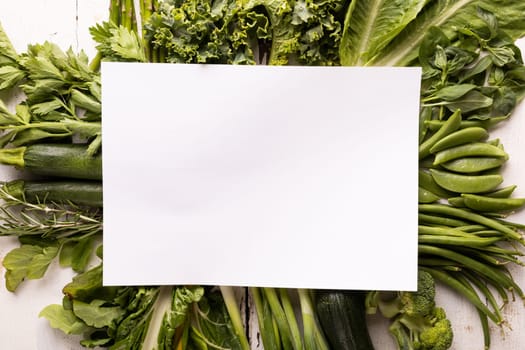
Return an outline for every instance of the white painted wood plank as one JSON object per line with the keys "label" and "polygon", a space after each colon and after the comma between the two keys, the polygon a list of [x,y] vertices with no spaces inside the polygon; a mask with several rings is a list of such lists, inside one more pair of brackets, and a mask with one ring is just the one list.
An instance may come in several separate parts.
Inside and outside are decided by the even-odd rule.
{"label": "white painted wood plank", "polygon": [[16,1],[0,1],[0,22],[18,51],[25,51],[27,44],[34,43],[41,43],[47,40],[57,44],[64,49],[71,47],[76,50],[78,49],[76,14],[76,0],[20,0]]}

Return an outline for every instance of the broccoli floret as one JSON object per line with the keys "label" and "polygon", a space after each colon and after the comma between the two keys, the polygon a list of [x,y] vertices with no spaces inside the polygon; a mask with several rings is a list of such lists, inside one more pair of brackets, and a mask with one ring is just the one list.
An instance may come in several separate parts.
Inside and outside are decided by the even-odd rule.
{"label": "broccoli floret", "polygon": [[389,296],[385,293],[381,293],[376,291],[368,292],[365,304],[367,308],[367,313],[374,314],[378,308],[382,315],[388,318],[392,318],[400,314],[417,315],[426,315],[432,313],[435,305],[435,285],[434,280],[430,274],[424,271],[419,271],[418,276],[418,284],[416,292],[405,292],[403,291],[395,292],[393,296]]}
{"label": "broccoli floret", "polygon": [[424,328],[419,335],[419,340],[421,345],[420,350],[444,350],[449,349],[452,344],[453,337],[453,333],[450,321],[446,317],[445,311],[441,308],[438,307],[434,309],[434,316],[430,320],[431,326]]}
{"label": "broccoli floret", "polygon": [[453,335],[451,324],[447,318],[444,309],[435,306],[435,285],[433,277],[428,273],[424,271],[419,271],[418,278],[418,288],[417,292],[396,292],[393,297],[388,298],[384,298],[384,293],[372,292],[368,294],[366,303],[369,313],[375,313],[375,309],[379,309],[382,315],[392,320],[389,330],[395,339],[400,350],[444,350],[449,349],[452,343]]}

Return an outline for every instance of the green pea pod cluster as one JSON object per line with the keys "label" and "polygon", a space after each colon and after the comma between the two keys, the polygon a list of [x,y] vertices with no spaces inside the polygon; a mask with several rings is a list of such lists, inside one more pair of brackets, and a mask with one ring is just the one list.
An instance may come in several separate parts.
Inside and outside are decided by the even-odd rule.
{"label": "green pea pod cluster", "polygon": [[[524,226],[510,221],[508,216],[524,207],[525,199],[512,196],[517,186],[503,186],[503,166],[510,158],[499,139],[490,139],[490,131],[493,126],[509,118],[516,104],[523,96],[525,82],[514,73],[524,71],[521,54],[504,33],[487,21],[485,31],[463,30],[453,41],[437,28],[430,30],[423,41],[419,53],[419,62],[423,69],[420,123],[419,168],[419,268],[428,272],[436,279],[464,296],[478,310],[484,334],[485,348],[490,346],[489,321],[502,326],[505,322],[501,309],[516,296],[525,300],[525,293],[515,281],[510,271],[513,265],[523,265],[520,259],[525,241],[522,235]],[[480,9],[479,15],[486,20],[491,16]],[[505,60],[498,54],[504,51],[509,53]]]}

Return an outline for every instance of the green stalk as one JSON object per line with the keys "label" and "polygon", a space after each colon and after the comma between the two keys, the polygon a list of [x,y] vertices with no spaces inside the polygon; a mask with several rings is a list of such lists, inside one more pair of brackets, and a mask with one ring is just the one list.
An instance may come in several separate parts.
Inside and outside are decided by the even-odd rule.
{"label": "green stalk", "polygon": [[250,350],[250,346],[246,336],[244,326],[241,317],[239,308],[234,293],[233,287],[227,286],[220,286],[221,293],[223,297],[226,307],[232,323],[234,332],[237,336],[243,350]]}
{"label": "green stalk", "polygon": [[259,333],[260,333],[264,349],[267,350],[280,350],[281,348],[279,345],[278,334],[274,326],[274,320],[271,313],[268,303],[261,295],[259,288],[251,287],[250,291],[255,305],[258,322]]}
{"label": "green stalk", "polygon": [[131,31],[133,30],[133,19],[134,15],[133,6],[133,0],[124,0],[124,4],[121,10],[122,15],[121,24],[123,27]]}
{"label": "green stalk", "polygon": [[290,297],[287,290],[283,288],[279,288],[279,294],[281,302],[288,324],[290,328],[293,345],[295,349],[299,350],[303,348],[301,335],[295,314],[294,309],[290,300]]}
{"label": "green stalk", "polygon": [[312,301],[309,292],[311,291],[304,289],[298,289],[297,292],[298,292],[303,323],[304,345],[305,350],[329,350],[329,347],[322,331],[320,328],[314,309]]}
{"label": "green stalk", "polygon": [[117,26],[120,24],[121,0],[111,0],[110,2],[109,17],[109,21],[117,25]]}
{"label": "green stalk", "polygon": [[15,148],[6,148],[0,149],[0,162],[1,164],[17,166],[23,168],[25,164],[24,157],[26,147],[19,147]]}
{"label": "green stalk", "polygon": [[292,333],[285,313],[279,299],[276,291],[272,288],[262,288],[263,292],[270,306],[273,315],[278,327],[282,342],[282,346],[284,350],[290,350],[292,349],[297,350],[294,346]]}
{"label": "green stalk", "polygon": [[148,62],[152,62],[152,46],[150,42],[144,37],[146,37],[145,25],[149,21],[154,10],[153,0],[141,0],[140,3],[141,6],[140,11],[141,15],[142,37],[145,55]]}

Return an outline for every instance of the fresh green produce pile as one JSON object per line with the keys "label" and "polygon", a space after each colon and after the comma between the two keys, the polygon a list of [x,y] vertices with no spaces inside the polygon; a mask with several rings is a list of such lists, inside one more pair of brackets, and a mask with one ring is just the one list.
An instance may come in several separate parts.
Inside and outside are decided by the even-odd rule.
{"label": "fresh green produce pile", "polygon": [[[491,324],[505,326],[502,308],[516,297],[525,300],[525,294],[513,278],[509,266],[522,266],[524,224],[514,223],[507,217],[525,205],[525,198],[513,197],[514,185],[502,187],[504,165],[509,159],[501,140],[490,138],[491,129],[506,123],[525,94],[525,67],[515,40],[525,35],[525,3],[521,0],[324,0],[162,0],[111,0],[108,21],[90,28],[99,53],[91,61],[82,53],[64,52],[51,42],[29,46],[25,53],[16,53],[6,34],[0,29],[0,89],[6,94],[19,93],[25,97],[11,110],[0,100],[0,162],[23,169],[24,178],[3,184],[0,190],[0,235],[17,237],[21,244],[4,257],[6,289],[14,292],[24,280],[43,278],[50,263],[58,258],[61,266],[71,268],[78,274],[63,289],[63,305],[50,305],[40,312],[52,326],[68,334],[82,334],[81,344],[87,347],[101,346],[116,349],[250,349],[236,293],[249,297],[257,315],[259,332],[265,349],[374,349],[366,324],[366,314],[376,313],[390,320],[390,331],[399,349],[441,350],[452,347],[452,326],[443,309],[435,304],[435,280],[451,289],[478,309],[486,349],[490,348]],[[183,63],[301,65],[390,65],[422,67],[419,149],[419,268],[418,292],[328,291],[257,288],[235,289],[224,286],[179,286],[103,287],[101,238],[103,229],[101,157],[101,93],[99,69],[101,60],[116,61]]]}

